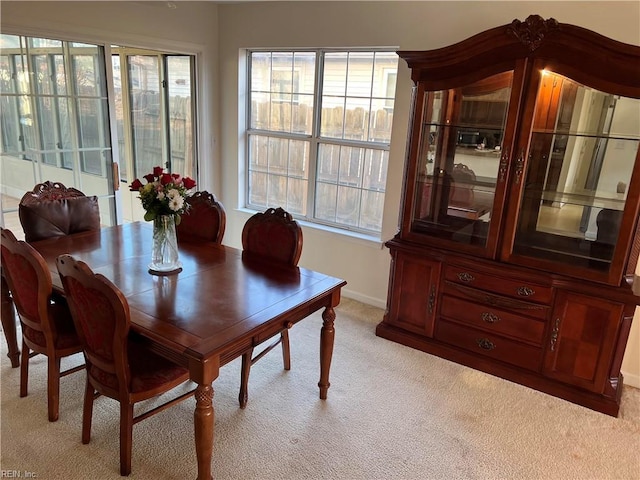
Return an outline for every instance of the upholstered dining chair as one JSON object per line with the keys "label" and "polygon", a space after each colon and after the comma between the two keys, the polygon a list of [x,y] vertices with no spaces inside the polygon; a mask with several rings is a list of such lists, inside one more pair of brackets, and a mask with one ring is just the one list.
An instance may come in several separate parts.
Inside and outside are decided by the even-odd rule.
{"label": "upholstered dining chair", "polygon": [[199,191],[186,198],[186,201],[189,205],[187,212],[181,216],[181,222],[176,226],[176,231],[178,242],[190,241],[195,242],[207,241],[221,244],[223,239],[226,226],[226,213],[222,203],[219,202],[214,195],[206,191]]}
{"label": "upholstered dining chair", "polygon": [[1,241],[1,256],[4,274],[20,319],[22,332],[22,347],[20,371],[20,398],[28,395],[28,381],[29,359],[38,354],[47,355],[47,392],[49,421],[56,421],[59,417],[59,400],[60,378],[83,369],[84,364],[61,372],[61,359],[82,352],[82,347],[74,327],[70,312],[64,299],[52,297],[52,281],[50,272],[44,259],[34,248],[24,241],[19,241],[10,230],[2,228],[0,233]]}
{"label": "upholstered dining chair", "polygon": [[89,230],[96,230],[100,228],[100,216],[98,200],[96,196],[87,196],[81,191],[71,187],[65,187],[62,183],[48,181],[35,185],[32,191],[26,192],[20,200],[18,208],[19,218],[25,234],[25,240],[29,242]]}
{"label": "upholstered dining chair", "polygon": [[[47,181],[35,185],[33,189],[25,193],[19,202],[18,211],[20,222],[23,228],[25,241],[31,242],[52,237],[65,235],[87,230],[96,230],[100,228],[100,217],[98,200],[96,196],[87,196],[81,191],[71,187],[66,187],[60,182]],[[15,319],[11,314],[13,310],[13,299],[10,290],[5,284],[3,270],[2,272],[2,289],[0,293],[2,301],[3,314],[2,323],[9,350],[12,366],[19,367],[19,351],[15,343]]]}
{"label": "upholstered dining chair", "polygon": [[[302,253],[303,239],[302,229],[289,213],[279,207],[277,208],[270,208],[263,212],[256,213],[248,219],[243,228],[242,235],[243,253],[249,257],[290,266],[296,266]],[[278,339],[254,356],[254,346],[242,354],[241,383],[239,397],[240,408],[245,408],[248,400],[248,382],[251,366],[279,344],[282,346],[283,361],[285,370],[290,370],[290,351],[288,327],[281,329]]]}
{"label": "upholstered dining chair", "polygon": [[119,289],[105,277],[92,271],[84,262],[78,261],[68,254],[57,258],[57,267],[82,345],[86,363],[87,376],[84,400],[82,430],[82,444],[88,444],[90,440],[94,399],[101,395],[117,400],[120,405],[120,475],[127,476],[131,471],[133,425],[193,395],[194,390],[182,394],[152,409],[133,417],[134,404],[163,394],[186,382],[189,377],[188,370],[162,357],[148,349],[140,337],[130,330],[130,314],[128,302]]}

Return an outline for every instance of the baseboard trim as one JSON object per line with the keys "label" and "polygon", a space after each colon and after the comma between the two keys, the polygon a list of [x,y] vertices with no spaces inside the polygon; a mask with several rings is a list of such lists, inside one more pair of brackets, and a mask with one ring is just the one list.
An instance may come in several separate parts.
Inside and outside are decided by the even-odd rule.
{"label": "baseboard trim", "polygon": [[636,388],[640,389],[640,375],[630,373],[622,371],[621,373],[622,373],[624,380],[624,385],[627,385]]}
{"label": "baseboard trim", "polygon": [[347,289],[343,288],[342,291],[342,295],[343,297],[358,301],[365,304],[384,309],[386,308],[386,300],[381,300],[377,298],[369,296]]}

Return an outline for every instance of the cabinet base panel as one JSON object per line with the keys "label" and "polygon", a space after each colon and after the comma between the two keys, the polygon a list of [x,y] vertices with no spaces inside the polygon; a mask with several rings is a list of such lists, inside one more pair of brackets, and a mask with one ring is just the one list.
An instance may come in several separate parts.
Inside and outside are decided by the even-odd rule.
{"label": "cabinet base panel", "polygon": [[376,335],[395,342],[454,362],[528,387],[611,416],[618,417],[623,382],[621,374],[617,385],[615,398],[599,395],[550,380],[538,374],[530,372],[490,359],[483,358],[432,339],[420,337],[388,324],[383,321],[376,326]]}

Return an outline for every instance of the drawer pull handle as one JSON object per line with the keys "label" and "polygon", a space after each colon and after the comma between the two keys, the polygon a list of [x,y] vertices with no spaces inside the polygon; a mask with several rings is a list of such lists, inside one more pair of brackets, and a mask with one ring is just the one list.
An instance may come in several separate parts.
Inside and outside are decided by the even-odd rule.
{"label": "drawer pull handle", "polygon": [[554,324],[551,335],[550,342],[550,349],[552,352],[555,351],[557,340],[559,335],[560,323],[560,319],[561,318],[557,317],[554,323]]}
{"label": "drawer pull handle", "polygon": [[435,302],[435,289],[436,289],[435,285],[432,285],[429,297],[428,304],[428,314],[432,316],[434,308]]}
{"label": "drawer pull handle", "polygon": [[500,318],[499,316],[493,313],[489,312],[482,312],[481,317],[484,322],[492,324],[497,322],[501,319]]}
{"label": "drawer pull handle", "polygon": [[471,274],[467,272],[462,272],[457,274],[458,279],[463,282],[467,283],[471,282],[475,280],[475,277]]}
{"label": "drawer pull handle", "polygon": [[535,292],[535,291],[529,287],[525,286],[522,286],[517,289],[517,293],[518,295],[528,297],[536,293]]}
{"label": "drawer pull handle", "polygon": [[489,351],[495,349],[495,344],[489,340],[485,338],[480,338],[482,339],[477,339],[477,343],[479,347],[485,350]]}
{"label": "drawer pull handle", "polygon": [[499,182],[503,182],[505,178],[506,173],[509,162],[509,147],[506,147],[500,161],[499,170]]}
{"label": "drawer pull handle", "polygon": [[[515,169],[514,184],[516,185],[520,183],[520,181],[523,171],[525,158],[524,160],[524,149],[525,148],[521,149],[520,153],[515,163]],[[531,158],[531,155],[528,157]]]}

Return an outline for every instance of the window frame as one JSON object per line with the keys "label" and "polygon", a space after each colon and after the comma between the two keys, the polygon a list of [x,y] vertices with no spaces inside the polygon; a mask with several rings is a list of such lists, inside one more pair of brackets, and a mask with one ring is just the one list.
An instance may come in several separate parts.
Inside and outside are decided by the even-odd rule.
{"label": "window frame", "polygon": [[[354,47],[350,48],[252,48],[245,50],[246,66],[246,108],[244,173],[245,177],[244,208],[251,211],[261,211],[268,207],[285,206],[268,204],[270,199],[266,198],[267,206],[251,202],[252,147],[252,138],[261,137],[268,140],[273,138],[307,142],[309,147],[307,190],[305,204],[306,214],[290,212],[296,219],[343,233],[347,232],[378,238],[382,235],[383,223],[381,218],[377,229],[332,221],[318,217],[316,199],[318,184],[318,161],[321,146],[354,148],[359,150],[366,166],[366,156],[378,151],[386,165],[384,186],[380,188],[365,188],[363,174],[357,187],[359,206],[363,204],[363,194],[370,191],[382,194],[382,205],[384,200],[389,163],[390,147],[392,132],[390,128],[388,141],[361,140],[323,136],[321,130],[322,103],[324,88],[323,82],[325,67],[325,54],[330,53],[371,53],[375,59],[375,54],[396,54],[396,48],[388,47]],[[288,53],[293,54],[315,52],[313,96],[313,109],[311,130],[309,134],[252,127],[252,53]],[[361,97],[369,102],[369,113],[373,112],[372,103],[377,100],[382,101],[384,110],[393,110],[396,96],[390,98],[374,95],[372,86],[368,97]],[[393,69],[383,68],[384,92],[388,91],[389,74],[393,73]],[[346,85],[348,77],[346,73],[344,99],[350,98]],[[366,129],[365,135],[371,126],[371,118]],[[397,62],[395,72],[396,80],[399,62]],[[336,186],[346,186],[337,181]],[[344,65],[346,72],[348,63]],[[268,68],[273,71],[272,65]]]}

